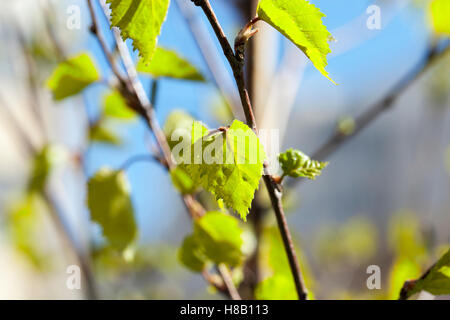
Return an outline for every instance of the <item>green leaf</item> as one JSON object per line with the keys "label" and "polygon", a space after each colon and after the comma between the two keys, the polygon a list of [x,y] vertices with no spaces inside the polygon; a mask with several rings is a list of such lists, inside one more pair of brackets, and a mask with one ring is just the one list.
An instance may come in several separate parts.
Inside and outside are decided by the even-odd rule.
{"label": "green leaf", "polygon": [[287,175],[294,178],[301,177],[305,177],[313,180],[320,175],[322,171],[328,164],[328,162],[321,162],[312,160],[306,155],[300,151],[292,149],[288,149],[285,153],[280,154],[278,158],[283,171],[283,175],[286,176]]}
{"label": "green leaf", "polygon": [[192,127],[190,156],[185,151],[180,166],[189,174],[195,185],[200,185],[214,195],[217,200],[222,199],[225,205],[235,210],[241,217],[245,221],[256,190],[263,172],[263,162],[265,158],[265,152],[258,138],[250,128],[236,119],[229,128],[209,136],[208,129],[195,122]]}
{"label": "green leaf", "polygon": [[190,177],[182,168],[178,167],[176,167],[176,168],[170,171],[172,182],[177,189],[183,194],[191,194],[196,190],[196,186]]}
{"label": "green leaf", "polygon": [[111,24],[121,29],[121,35],[124,40],[128,39],[132,39],[134,49],[138,51],[143,60],[143,63],[148,64],[151,60],[156,48],[157,39],[161,31],[162,25],[166,17],[169,5],[169,0],[107,0],[112,12],[111,15]]}
{"label": "green leaf", "polygon": [[198,239],[195,235],[190,235],[185,238],[181,247],[178,252],[178,257],[181,263],[189,269],[195,272],[200,272],[204,269],[207,259],[204,255],[202,246]]}
{"label": "green leaf", "polygon": [[41,241],[37,241],[42,235],[42,222],[38,213],[38,198],[30,195],[23,198],[22,200],[11,207],[8,217],[8,222],[11,239],[15,248],[28,259],[32,266],[36,268],[37,270],[42,271],[49,266],[49,257],[43,249]]}
{"label": "green leaf", "polygon": [[450,1],[446,0],[433,0],[430,4],[430,12],[432,24],[435,32],[446,35],[450,35]]}
{"label": "green leaf", "polygon": [[167,139],[169,145],[171,149],[181,141],[178,139],[183,139],[186,141],[190,141],[192,126],[195,120],[191,115],[182,110],[173,110],[169,115],[166,120],[163,130]]}
{"label": "green leaf", "polygon": [[393,300],[397,300],[399,297],[399,293],[402,287],[406,280],[411,279],[417,278],[420,274],[420,266],[413,261],[403,258],[397,258],[394,263],[390,271],[389,280],[388,299]]}
{"label": "green leaf", "polygon": [[102,168],[88,182],[87,204],[93,221],[98,223],[102,228],[104,236],[112,247],[120,251],[123,251],[133,245],[137,237],[137,229],[130,197],[130,187],[124,172],[122,171],[114,171],[107,168]]}
{"label": "green leaf", "polygon": [[44,189],[51,171],[52,167],[62,160],[61,159],[64,157],[64,150],[56,146],[46,145],[38,152],[34,156],[30,175],[27,187],[27,191],[31,193],[34,192],[40,192]]}
{"label": "green leaf", "polygon": [[164,77],[204,82],[205,80],[202,74],[189,61],[178,55],[175,51],[159,47],[158,47],[155,52],[151,62],[146,65],[142,59],[138,64],[137,69],[140,72],[151,74],[154,78]]}
{"label": "green leaf", "polygon": [[238,266],[242,261],[243,255],[241,250],[243,243],[242,232],[237,219],[229,215],[219,212],[209,212],[195,221],[193,234],[186,237],[178,254],[180,260],[185,266],[194,271],[198,272],[204,269],[207,262],[211,262],[217,264],[225,264],[231,266]]}
{"label": "green leaf", "polygon": [[70,58],[65,61],[60,63],[53,72],[47,81],[47,85],[53,93],[53,98],[56,100],[62,100],[66,98],[77,94],[91,84],[99,79],[99,75],[93,62],[89,55],[84,53],[74,57]]}
{"label": "green leaf", "polygon": [[260,282],[257,286],[255,290],[255,296],[257,300],[294,300],[298,299],[295,286],[293,282],[292,277],[287,276],[283,274],[276,274]]}
{"label": "green leaf", "polygon": [[123,120],[131,120],[136,118],[136,113],[130,109],[127,105],[126,101],[119,92],[113,91],[104,97],[104,115],[106,116]]}
{"label": "green leaf", "polygon": [[122,142],[121,138],[116,135],[111,129],[107,127],[103,121],[100,122],[90,128],[89,133],[89,137],[90,141],[94,142],[98,142],[108,144],[115,145],[117,146],[122,144]]}
{"label": "green leaf", "polygon": [[230,266],[236,266],[242,261],[242,253],[241,248],[243,244],[242,232],[237,219],[229,215],[219,212],[210,212],[199,219],[195,221],[194,230],[194,234],[199,238],[204,250],[205,256],[213,262],[217,264],[224,263]]}
{"label": "green leaf", "polygon": [[423,290],[428,292],[434,295],[446,295],[450,294],[450,248],[430,270],[426,275],[426,276],[416,281],[412,290],[409,291],[409,296],[414,294]]}
{"label": "green leaf", "polygon": [[325,68],[327,65],[327,54],[331,52],[328,42],[331,37],[331,35],[323,24],[322,19],[325,15],[316,7],[307,0],[261,0],[258,5],[257,11],[258,17],[269,24],[276,29],[295,44],[299,48],[303,51],[321,73],[331,81],[335,83],[329,76]]}

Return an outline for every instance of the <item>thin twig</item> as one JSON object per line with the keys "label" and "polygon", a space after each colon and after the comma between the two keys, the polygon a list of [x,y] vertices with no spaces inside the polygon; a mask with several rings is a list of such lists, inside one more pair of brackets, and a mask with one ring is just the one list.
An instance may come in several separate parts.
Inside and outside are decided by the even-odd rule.
{"label": "thin twig", "polygon": [[[202,8],[212,27],[216,35],[233,72],[240,95],[242,105],[246,118],[247,125],[256,133],[258,132],[249,96],[245,84],[243,68],[244,66],[244,52],[245,42],[241,49],[235,53],[232,48],[208,0],[192,0],[194,4]],[[299,299],[302,300],[307,300],[307,291],[301,273],[298,261],[290,232],[288,227],[283,209],[281,198],[282,198],[282,193],[274,182],[272,177],[267,171],[267,165],[265,165],[264,181],[270,197],[273,209],[275,213],[285,249],[295,284]],[[245,27],[251,29],[252,24],[257,21],[252,21]]]}
{"label": "thin twig", "polygon": [[218,59],[215,51],[217,51],[211,40],[213,40],[207,31],[204,24],[197,18],[193,9],[185,0],[176,0],[176,4],[184,18],[199,50],[203,59],[205,62],[211,75],[213,83],[231,108],[230,112],[232,113],[241,114],[240,101],[236,94],[232,92],[230,86],[224,84],[232,84],[232,81],[222,61]]}
{"label": "thin twig", "polygon": [[[118,81],[124,82],[124,79],[117,66],[113,55],[108,47],[107,43],[100,31],[100,27],[97,19],[92,19],[91,31],[96,37],[101,47],[102,51],[106,58],[106,60],[115,76],[120,80]],[[87,0],[89,10],[91,17],[95,17],[95,12],[92,0]]]}
{"label": "thin twig", "polygon": [[256,123],[251,104],[248,92],[245,85],[244,74],[244,69],[243,71],[244,64],[243,57],[236,57],[234,52],[208,0],[195,0],[194,3],[198,6],[200,6],[208,19],[222,48],[224,54],[232,69],[239,93],[247,124],[253,131],[257,132]]}

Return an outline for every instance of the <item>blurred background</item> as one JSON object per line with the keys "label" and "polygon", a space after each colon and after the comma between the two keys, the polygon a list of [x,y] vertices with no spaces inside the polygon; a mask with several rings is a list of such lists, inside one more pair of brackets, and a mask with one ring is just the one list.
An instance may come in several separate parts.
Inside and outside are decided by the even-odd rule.
{"label": "blurred background", "polygon": [[[434,32],[430,23],[427,0],[339,1],[312,0],[327,16],[322,20],[333,36],[327,70],[338,85],[334,85],[320,74],[297,48],[264,23],[258,22],[259,33],[251,40],[247,66],[247,79],[260,128],[280,130],[281,149],[297,148],[312,156],[337,130],[341,136],[353,135],[356,118],[393,91],[395,99],[388,108],[356,135],[327,155],[328,166],[317,180],[297,183],[287,180],[284,200],[290,225],[311,291],[316,299],[396,299],[404,280],[418,278],[450,245],[450,75],[450,55],[443,56],[417,78],[415,74],[424,66],[429,49],[443,42]],[[222,299],[221,295],[207,285],[202,277],[187,270],[177,261],[177,251],[185,236],[191,232],[192,225],[166,171],[155,163],[137,163],[127,169],[139,233],[139,242],[134,261],[127,261],[106,247],[98,226],[90,221],[86,203],[86,180],[102,167],[120,168],[124,162],[136,155],[148,153],[153,138],[142,121],[107,121],[102,134],[93,137],[92,128],[99,116],[108,87],[102,82],[93,84],[81,94],[61,102],[54,102],[45,82],[63,56],[89,52],[105,80],[111,73],[94,36],[89,31],[91,20],[85,1],[67,0],[0,0],[0,146],[0,299],[81,299],[86,297],[84,290],[69,290],[66,286],[67,266],[77,263],[77,258],[66,246],[72,240],[91,268],[99,297],[115,299]],[[158,79],[157,116],[162,125],[172,111],[181,109],[214,128],[231,122],[230,109],[242,118],[232,77],[210,27],[201,12],[187,0],[173,0],[158,43],[175,50],[194,64],[209,81],[203,83],[166,79]],[[243,225],[246,245],[250,256],[259,238],[260,281],[276,270],[288,270],[271,210],[258,223],[261,233],[255,236],[253,220]],[[212,5],[230,40],[254,14],[257,0],[211,0]],[[31,204],[26,195],[36,171],[42,173],[39,150],[50,148],[51,173],[41,201]],[[381,290],[369,290],[366,285],[368,265],[381,267]],[[210,53],[222,94],[218,90],[212,74],[199,49],[199,44]],[[112,37],[105,17],[98,5],[96,9],[104,33],[112,46]],[[237,268],[232,274],[244,293],[253,298],[241,281],[246,271]],[[292,298],[290,283],[275,298]],[[263,189],[257,196],[259,203],[267,207],[269,202]],[[380,27],[373,26],[374,5],[379,9]],[[264,288],[256,287],[256,298],[266,298]],[[151,88],[151,77],[141,76],[144,87]],[[69,240],[59,231],[69,229]],[[79,12],[79,25],[73,21]]]}

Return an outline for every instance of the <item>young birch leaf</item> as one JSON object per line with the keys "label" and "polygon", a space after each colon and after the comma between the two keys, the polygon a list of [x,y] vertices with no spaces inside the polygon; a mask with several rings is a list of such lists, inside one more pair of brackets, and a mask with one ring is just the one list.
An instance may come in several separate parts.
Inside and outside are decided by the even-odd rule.
{"label": "young birch leaf", "polygon": [[130,197],[130,188],[126,177],[124,171],[114,171],[106,168],[102,168],[88,182],[87,204],[93,221],[98,223],[102,228],[103,234],[111,246],[120,251],[124,251],[132,245],[137,237],[137,229]]}
{"label": "young birch leaf", "polygon": [[110,4],[111,12],[111,24],[119,28],[123,39],[132,39],[134,49],[138,50],[144,64],[148,64],[151,60],[154,53],[159,35],[169,7],[169,0],[107,0],[107,3]]}
{"label": "young birch leaf", "polygon": [[245,221],[255,193],[258,187],[263,170],[263,162],[265,158],[265,152],[258,138],[250,128],[236,119],[229,128],[209,136],[208,129],[194,122],[191,137],[192,141],[190,158],[185,157],[181,166],[189,174],[196,185],[200,185],[214,195],[217,200],[222,199],[225,205],[235,210],[241,217]]}
{"label": "young birch leaf", "polygon": [[321,73],[331,81],[335,83],[329,76],[325,68],[327,65],[327,54],[331,52],[328,42],[332,36],[322,22],[322,19],[325,15],[316,7],[307,0],[261,0],[258,5],[257,12],[258,17],[269,24],[276,29],[295,44],[299,48],[303,51]]}
{"label": "young birch leaf", "polygon": [[187,267],[193,271],[198,272],[202,271],[207,262],[211,262],[217,264],[225,264],[231,266],[238,266],[242,261],[243,255],[241,250],[243,243],[242,232],[237,219],[229,215],[219,212],[209,212],[194,222],[194,233],[185,238],[183,244],[178,253],[179,260]]}
{"label": "young birch leaf", "polygon": [[450,1],[446,0],[433,0],[430,4],[430,12],[432,24],[434,29],[436,33],[438,33],[446,35],[450,35]]}
{"label": "young birch leaf", "polygon": [[123,120],[132,120],[136,118],[136,113],[131,110],[127,105],[126,101],[119,92],[113,91],[105,96],[103,105],[104,109],[103,111],[105,116],[106,116]]}
{"label": "young birch leaf", "polygon": [[449,249],[430,270],[424,277],[414,282],[414,287],[408,292],[408,297],[423,290],[428,292],[434,295],[446,295],[450,294],[450,251]]}
{"label": "young birch leaf", "polygon": [[179,55],[174,51],[159,47],[158,47],[155,52],[151,62],[146,65],[142,59],[138,64],[137,69],[140,72],[149,74],[156,78],[163,77],[204,82],[205,80],[202,74],[188,61]]}
{"label": "young birch leaf", "polygon": [[204,254],[202,246],[198,239],[195,235],[190,235],[185,238],[181,247],[178,252],[178,258],[182,264],[192,271],[196,272],[200,272],[204,269],[207,259]]}
{"label": "young birch leaf", "polygon": [[328,162],[320,162],[315,160],[311,160],[307,155],[298,150],[288,149],[287,151],[279,155],[279,162],[283,171],[283,176],[289,176],[294,178],[301,177],[305,177],[313,180],[320,175],[322,171],[328,164]]}
{"label": "young birch leaf", "polygon": [[49,79],[47,81],[47,85],[53,93],[53,98],[58,101],[77,94],[91,84],[99,79],[99,75],[94,64],[94,63],[88,54],[80,54],[80,55],[70,58],[65,61],[60,63],[53,72]]}
{"label": "young birch leaf", "polygon": [[201,218],[196,221],[194,227],[194,234],[199,240],[203,247],[205,256],[210,260],[217,264],[224,263],[230,266],[237,266],[241,261],[243,256],[242,253],[241,248],[243,244],[242,232],[237,219],[229,215],[219,212],[209,212]]}

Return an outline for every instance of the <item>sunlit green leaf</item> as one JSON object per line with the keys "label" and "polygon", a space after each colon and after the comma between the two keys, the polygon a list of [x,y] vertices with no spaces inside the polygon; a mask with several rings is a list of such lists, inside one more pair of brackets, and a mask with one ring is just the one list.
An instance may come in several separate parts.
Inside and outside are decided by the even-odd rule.
{"label": "sunlit green leaf", "polygon": [[316,7],[307,0],[260,0],[257,10],[258,17],[272,26],[290,40],[307,55],[317,69],[326,77],[334,83],[325,69],[327,65],[327,55],[331,52],[328,42],[332,36],[322,22],[322,19],[325,15]]}
{"label": "sunlit green leaf", "polygon": [[285,276],[284,274],[279,275],[275,274],[259,283],[255,291],[255,295],[256,299],[261,300],[297,300],[298,298],[295,286],[293,282],[292,277]]}
{"label": "sunlit green leaf", "polygon": [[226,214],[218,212],[210,212],[201,218],[195,221],[194,229],[194,233],[199,239],[204,249],[205,255],[212,261],[217,264],[224,263],[231,266],[237,265],[241,262],[242,256],[241,248],[243,243],[242,236],[242,231],[236,218]]}
{"label": "sunlit green leaf", "polygon": [[139,51],[144,63],[148,64],[152,58],[156,47],[158,37],[161,31],[162,25],[166,17],[169,5],[169,0],[107,0],[112,12],[111,15],[111,24],[120,28],[122,39],[132,39],[134,49]]}
{"label": "sunlit green leaf", "polygon": [[305,154],[298,150],[289,149],[281,154],[278,157],[284,176],[288,176],[296,178],[299,177],[305,177],[313,180],[320,175],[322,171],[328,164],[328,162],[321,162],[312,160]]}
{"label": "sunlit green leaf", "polygon": [[177,144],[181,142],[184,138],[186,141],[190,141],[192,126],[195,119],[189,114],[182,110],[173,110],[169,115],[166,120],[163,130],[167,139],[169,145],[171,149]]}
{"label": "sunlit green leaf", "polygon": [[230,266],[236,266],[240,264],[243,258],[242,249],[243,242],[241,229],[236,218],[220,212],[209,212],[194,222],[194,231],[192,235],[186,237],[179,252],[179,258],[182,263],[190,269],[197,272],[202,270],[207,262],[211,262],[217,264],[223,263]]}
{"label": "sunlit green leaf", "polygon": [[204,269],[207,259],[204,254],[202,246],[198,238],[194,235],[190,235],[185,238],[181,247],[178,253],[178,257],[181,263],[185,266],[191,270],[195,272],[200,272]]}
{"label": "sunlit green leaf", "polygon": [[178,155],[174,155],[181,167],[189,174],[195,185],[200,185],[214,195],[217,200],[222,199],[225,205],[235,210],[245,221],[255,193],[258,187],[263,170],[263,162],[265,158],[265,152],[257,137],[251,129],[240,121],[235,120],[230,127],[208,136],[209,129],[195,122],[192,127],[190,154],[184,154],[182,159],[177,159]]}
{"label": "sunlit green leaf", "polygon": [[133,207],[130,197],[130,187],[124,172],[122,171],[114,171],[106,168],[102,168],[88,181],[88,189],[87,202],[90,212],[92,220],[100,225],[104,236],[110,244],[110,245],[118,250],[122,251],[128,248],[133,244],[137,237],[137,228],[134,216]]}
{"label": "sunlit green leaf", "polygon": [[104,101],[104,109],[103,111],[105,116],[106,116],[123,120],[130,120],[136,118],[136,113],[131,110],[127,105],[125,100],[119,92],[115,91],[105,96]]}
{"label": "sunlit green leaf", "polygon": [[[270,276],[258,284],[255,294],[258,299],[298,299],[298,297],[290,267],[279,229],[275,227],[268,227],[263,230],[263,236],[261,240],[261,250],[260,255],[270,271]],[[309,291],[308,299],[314,299],[313,291],[314,283],[306,258],[296,246],[296,249],[305,284]]]}
{"label": "sunlit green leaf", "polygon": [[176,168],[170,171],[172,182],[177,189],[183,194],[190,194],[194,192],[197,187],[194,183],[190,177],[182,168],[178,167],[176,167]]}
{"label": "sunlit green leaf", "polygon": [[137,70],[140,72],[151,74],[155,78],[163,77],[196,81],[205,81],[205,80],[201,73],[189,61],[178,55],[175,51],[166,49],[161,47],[158,47],[155,52],[151,62],[146,65],[142,60],[138,63]]}
{"label": "sunlit green leaf", "polygon": [[53,72],[49,79],[47,80],[47,84],[53,94],[53,98],[56,100],[62,100],[73,95],[77,94],[91,84],[99,79],[99,75],[94,64],[94,63],[88,54],[80,54],[80,55],[70,58],[65,61],[60,63]]}
{"label": "sunlit green leaf", "polygon": [[57,163],[61,162],[64,158],[65,153],[63,149],[57,146],[47,145],[35,154],[33,159],[30,176],[28,181],[27,190],[29,192],[40,192],[44,190],[47,181],[52,169]]}
{"label": "sunlit green leaf", "polygon": [[90,141],[115,145],[121,145],[122,141],[120,137],[109,128],[106,125],[102,120],[100,123],[96,124],[90,128],[89,133],[89,137]]}
{"label": "sunlit green leaf", "polygon": [[38,214],[38,206],[37,199],[33,196],[26,196],[12,207],[8,216],[10,229],[11,240],[15,248],[26,257],[33,267],[39,270],[42,270],[49,266],[49,257],[45,254],[41,245],[37,240],[39,237],[41,230],[38,229],[42,226]]}

